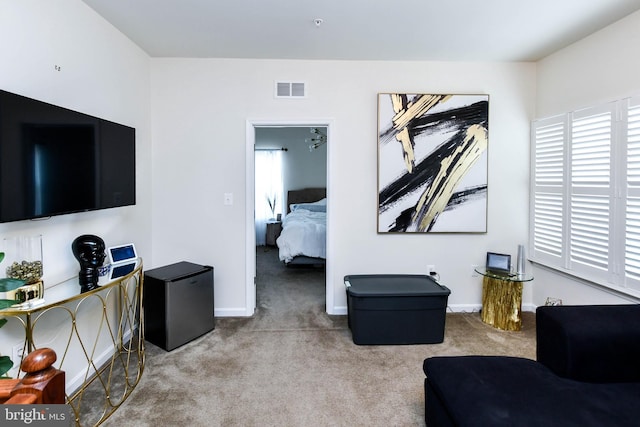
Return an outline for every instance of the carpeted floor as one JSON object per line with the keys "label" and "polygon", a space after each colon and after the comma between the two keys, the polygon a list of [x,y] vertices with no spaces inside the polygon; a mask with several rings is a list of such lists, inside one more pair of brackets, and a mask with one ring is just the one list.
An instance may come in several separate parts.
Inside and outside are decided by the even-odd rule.
{"label": "carpeted floor", "polygon": [[109,426],[344,426],[424,426],[424,402],[422,362],[426,357],[438,355],[489,354],[535,357],[535,321],[533,313],[525,313],[522,332],[502,332],[482,323],[478,313],[448,313],[443,344],[398,346],[358,346],[353,344],[345,316],[328,316],[325,312],[324,270],[320,269],[288,268],[277,261],[277,249],[258,248],[257,313],[251,318],[218,318],[214,331],[169,353],[147,342],[145,373],[130,398],[103,424]]}

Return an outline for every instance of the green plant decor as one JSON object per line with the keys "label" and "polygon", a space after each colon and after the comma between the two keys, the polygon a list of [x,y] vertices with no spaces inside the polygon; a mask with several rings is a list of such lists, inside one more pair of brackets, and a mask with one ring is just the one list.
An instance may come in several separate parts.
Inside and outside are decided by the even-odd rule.
{"label": "green plant decor", "polygon": [[[0,279],[0,292],[6,292],[17,288],[24,285],[24,281],[8,278]],[[0,356],[0,378],[5,378],[7,377],[6,373],[12,368],[14,364],[9,356]],[[8,307],[19,302],[14,300],[0,299],[0,310]],[[0,329],[7,323],[7,319],[3,318],[0,318]],[[5,255],[4,252],[0,252],[0,264],[3,260]]]}
{"label": "green plant decor", "polygon": [[[9,278],[0,278],[0,292],[8,292],[16,289],[20,287],[25,285],[25,281],[24,280]],[[0,309],[3,308],[7,308],[5,307],[0,307]]]}
{"label": "green plant decor", "polygon": [[[2,378],[7,377],[7,373],[13,366],[14,365],[10,357],[6,356],[0,356],[0,378]],[[7,321],[7,320],[3,318],[1,319],[0,320],[0,329]]]}

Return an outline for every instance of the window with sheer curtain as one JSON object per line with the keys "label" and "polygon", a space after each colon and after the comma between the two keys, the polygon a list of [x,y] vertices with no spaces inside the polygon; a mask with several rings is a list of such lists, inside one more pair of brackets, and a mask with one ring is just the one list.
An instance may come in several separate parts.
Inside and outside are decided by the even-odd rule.
{"label": "window with sheer curtain", "polygon": [[640,290],[640,97],[633,97],[591,107],[561,115],[535,121],[532,126],[532,183],[530,224],[533,261],[591,281],[636,295]]}
{"label": "window with sheer curtain", "polygon": [[266,244],[266,226],[267,222],[276,218],[278,214],[282,214],[283,195],[282,156],[283,150],[259,150],[255,152],[255,217],[256,245],[261,246]]}

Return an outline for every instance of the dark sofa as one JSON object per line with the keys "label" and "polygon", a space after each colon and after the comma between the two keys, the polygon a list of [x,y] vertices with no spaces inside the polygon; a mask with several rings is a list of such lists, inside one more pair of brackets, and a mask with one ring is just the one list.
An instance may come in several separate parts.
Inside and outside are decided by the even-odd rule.
{"label": "dark sofa", "polygon": [[424,361],[425,383],[425,418],[428,427],[446,426],[640,426],[640,305],[595,305],[591,306],[547,306],[537,308],[536,315],[537,361],[517,357],[488,356],[431,357]]}

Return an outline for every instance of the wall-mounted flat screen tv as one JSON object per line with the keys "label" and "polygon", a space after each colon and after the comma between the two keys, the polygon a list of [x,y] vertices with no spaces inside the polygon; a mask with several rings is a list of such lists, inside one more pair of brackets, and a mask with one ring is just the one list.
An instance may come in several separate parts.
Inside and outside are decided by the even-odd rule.
{"label": "wall-mounted flat screen tv", "polygon": [[47,217],[56,215],[125,206],[135,204],[135,129],[130,127],[8,92],[0,90],[0,222],[7,222]]}

